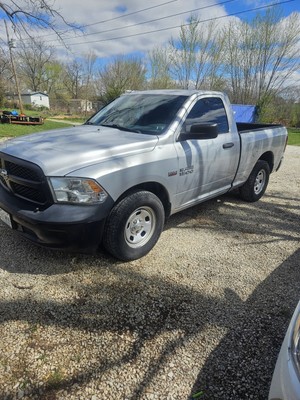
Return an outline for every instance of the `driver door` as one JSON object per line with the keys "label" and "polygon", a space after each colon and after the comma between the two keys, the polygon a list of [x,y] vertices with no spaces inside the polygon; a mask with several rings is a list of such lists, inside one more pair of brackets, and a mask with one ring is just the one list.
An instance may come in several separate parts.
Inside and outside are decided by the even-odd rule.
{"label": "driver door", "polygon": [[[176,208],[183,208],[206,198],[212,197],[220,193],[224,193],[230,189],[238,167],[240,148],[240,142],[237,133],[230,131],[225,108],[222,99],[218,97],[205,97],[196,101],[189,113],[183,126],[178,140],[175,145],[178,156],[179,166],[179,173],[176,199]],[[185,139],[185,133],[189,132],[193,124],[217,124],[218,130],[218,137],[211,139]]]}

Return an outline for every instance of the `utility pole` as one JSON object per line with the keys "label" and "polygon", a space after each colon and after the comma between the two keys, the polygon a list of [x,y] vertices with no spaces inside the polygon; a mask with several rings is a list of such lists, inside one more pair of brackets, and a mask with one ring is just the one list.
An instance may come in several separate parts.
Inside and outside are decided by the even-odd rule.
{"label": "utility pole", "polygon": [[9,50],[10,55],[10,59],[13,73],[17,91],[19,103],[20,113],[23,114],[24,114],[23,104],[21,96],[20,88],[18,79],[15,66],[12,49],[15,47],[12,39],[9,39],[9,35],[6,21],[4,20],[7,38],[7,42]]}

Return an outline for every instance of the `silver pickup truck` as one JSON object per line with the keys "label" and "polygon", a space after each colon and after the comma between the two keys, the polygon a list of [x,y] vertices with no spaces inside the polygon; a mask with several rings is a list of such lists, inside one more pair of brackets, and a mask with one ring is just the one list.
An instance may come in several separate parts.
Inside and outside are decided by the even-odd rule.
{"label": "silver pickup truck", "polygon": [[241,198],[251,202],[259,200],[266,190],[270,173],[279,169],[287,141],[287,130],[279,125],[235,124],[231,105],[226,95],[219,92],[175,90],[159,90],[126,93],[102,109],[81,126],[29,135],[4,142],[0,148],[0,217],[7,225],[35,242],[49,247],[75,249],[79,251],[92,251],[103,245],[108,252],[122,260],[132,260],[142,257],[150,251],[160,237],[166,218],[175,213],[239,187]]}

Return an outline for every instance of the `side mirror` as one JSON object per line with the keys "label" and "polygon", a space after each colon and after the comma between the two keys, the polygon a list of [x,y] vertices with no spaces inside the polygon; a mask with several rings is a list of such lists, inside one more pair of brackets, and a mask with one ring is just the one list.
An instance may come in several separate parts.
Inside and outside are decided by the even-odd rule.
{"label": "side mirror", "polygon": [[218,135],[218,128],[217,124],[196,124],[191,126],[190,131],[181,135],[181,140],[196,139],[196,140],[211,139],[216,138]]}

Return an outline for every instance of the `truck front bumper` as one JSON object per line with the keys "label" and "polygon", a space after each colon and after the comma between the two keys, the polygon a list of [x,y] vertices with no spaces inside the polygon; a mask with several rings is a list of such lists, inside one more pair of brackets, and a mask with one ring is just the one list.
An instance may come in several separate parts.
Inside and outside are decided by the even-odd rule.
{"label": "truck front bumper", "polygon": [[25,237],[38,244],[48,247],[60,249],[63,248],[71,251],[86,252],[93,252],[97,250],[102,240],[103,231],[106,219],[113,205],[113,201],[109,196],[103,204],[89,205],[53,204],[43,210],[38,209],[25,201],[21,199],[13,197],[4,190],[0,188],[0,210],[2,210],[2,220],[14,230],[18,231]]}

